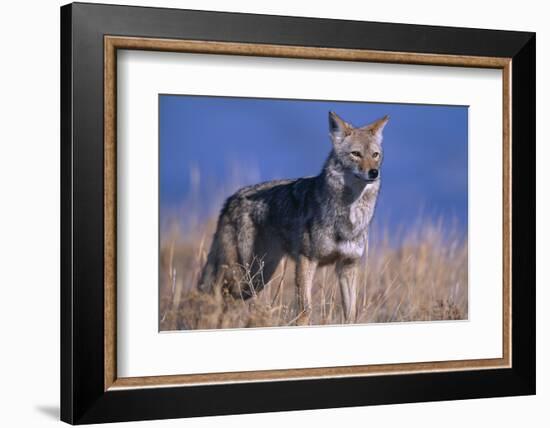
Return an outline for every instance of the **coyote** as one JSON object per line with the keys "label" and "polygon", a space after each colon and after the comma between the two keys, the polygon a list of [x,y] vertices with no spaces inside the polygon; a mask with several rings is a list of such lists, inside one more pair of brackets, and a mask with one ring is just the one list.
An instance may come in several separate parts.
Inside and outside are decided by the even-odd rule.
{"label": "coyote", "polygon": [[[206,292],[222,291],[226,295],[246,299],[256,294],[269,282],[283,257],[294,260],[296,267],[295,280],[300,313],[296,321],[297,325],[309,325],[312,308],[312,288],[314,275],[317,267],[334,263],[339,282],[346,323],[354,322],[356,317],[356,271],[367,244],[369,224],[373,216],[380,186],[380,168],[382,161],[382,132],[388,120],[388,115],[363,127],[353,127],[333,112],[329,112],[329,133],[332,143],[332,149],[319,175],[289,180],[275,180],[242,188],[226,200],[220,213],[213,241],[199,281],[199,290]],[[243,281],[243,270],[252,272],[247,281]]]}

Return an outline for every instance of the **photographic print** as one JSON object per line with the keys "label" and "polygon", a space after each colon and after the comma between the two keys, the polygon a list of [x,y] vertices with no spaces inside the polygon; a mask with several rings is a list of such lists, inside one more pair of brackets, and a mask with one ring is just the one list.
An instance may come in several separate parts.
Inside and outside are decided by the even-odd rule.
{"label": "photographic print", "polygon": [[163,331],[460,320],[468,319],[468,107],[461,106],[225,97],[161,94],[159,98],[159,229],[159,329]]}

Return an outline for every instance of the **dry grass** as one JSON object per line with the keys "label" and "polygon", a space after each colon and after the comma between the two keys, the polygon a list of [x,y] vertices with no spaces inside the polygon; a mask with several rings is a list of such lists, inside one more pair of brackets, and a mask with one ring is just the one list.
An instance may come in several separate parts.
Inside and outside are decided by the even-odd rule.
{"label": "dry grass", "polygon": [[[368,257],[364,259],[357,286],[357,323],[374,323],[466,319],[468,311],[467,243],[460,235],[447,231],[439,224],[422,224],[399,239],[382,238],[371,242]],[[299,312],[296,304],[294,280],[294,263],[290,260],[284,261],[263,291],[247,301],[220,295],[206,295],[199,292],[196,285],[208,251],[216,220],[212,220],[206,224],[193,226],[193,232],[184,233],[175,225],[166,228],[161,239],[160,330],[171,330],[287,326],[293,324]],[[343,324],[343,314],[337,278],[332,267],[319,268],[314,279],[312,325]],[[256,273],[243,271],[243,282]]]}

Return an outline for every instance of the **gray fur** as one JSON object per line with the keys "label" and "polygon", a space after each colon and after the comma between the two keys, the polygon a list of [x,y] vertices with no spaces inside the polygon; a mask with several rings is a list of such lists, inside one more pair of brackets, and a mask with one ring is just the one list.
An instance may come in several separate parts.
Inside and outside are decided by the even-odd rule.
{"label": "gray fur", "polygon": [[[302,313],[298,324],[308,324],[311,311],[311,287],[316,267],[335,263],[339,275],[345,316],[350,323],[355,316],[355,269],[367,246],[369,224],[373,216],[380,186],[380,177],[369,179],[368,170],[379,169],[382,159],[382,129],[387,121],[387,117],[361,128],[355,128],[330,112],[329,121],[333,147],[319,175],[291,180],[275,180],[242,188],[226,200],[219,216],[217,228],[199,283],[201,291],[211,292],[217,287],[221,287],[235,297],[248,298],[261,290],[269,281],[283,257],[291,257],[297,264],[296,282]],[[248,284],[239,279],[245,269],[257,274]],[[362,156],[351,155],[358,151]]]}

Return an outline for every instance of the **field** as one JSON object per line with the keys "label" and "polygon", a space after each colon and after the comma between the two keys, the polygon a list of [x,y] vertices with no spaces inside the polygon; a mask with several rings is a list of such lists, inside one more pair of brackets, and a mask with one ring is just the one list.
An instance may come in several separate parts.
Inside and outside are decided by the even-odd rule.
{"label": "field", "polygon": [[[443,227],[441,222],[433,224],[424,222],[396,237],[386,230],[379,234],[374,228],[369,246],[368,256],[362,261],[364,265],[358,277],[357,316],[356,323],[375,323],[466,319],[468,312],[468,259],[467,241],[458,234]],[[206,295],[199,292],[196,285],[207,255],[216,220],[212,219],[183,232],[177,221],[164,229],[161,237],[160,260],[160,330],[175,330],[288,326],[293,325],[299,314],[295,298],[294,265],[292,261],[283,261],[271,280],[260,293],[246,301],[220,295]],[[337,278],[332,267],[323,267],[317,271],[314,282],[312,324],[316,325],[343,324],[343,314]],[[243,282],[256,273],[243,271]]]}

